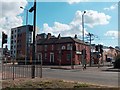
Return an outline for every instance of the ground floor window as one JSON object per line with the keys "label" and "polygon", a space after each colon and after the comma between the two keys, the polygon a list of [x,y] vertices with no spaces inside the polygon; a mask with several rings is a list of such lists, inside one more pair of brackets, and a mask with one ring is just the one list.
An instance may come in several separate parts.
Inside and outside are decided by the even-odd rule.
{"label": "ground floor window", "polygon": [[54,60],[54,53],[50,53],[50,62],[52,62],[53,64]]}
{"label": "ground floor window", "polygon": [[45,60],[47,60],[47,53],[45,53]]}
{"label": "ground floor window", "polygon": [[36,62],[41,62],[42,58],[42,53],[39,53],[38,56],[38,61]]}
{"label": "ground floor window", "polygon": [[67,54],[67,60],[70,61],[71,59],[71,54]]}

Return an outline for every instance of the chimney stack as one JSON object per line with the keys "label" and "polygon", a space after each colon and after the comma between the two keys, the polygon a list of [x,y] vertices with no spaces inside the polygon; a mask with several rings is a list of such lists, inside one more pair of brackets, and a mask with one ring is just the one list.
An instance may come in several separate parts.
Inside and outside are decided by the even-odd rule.
{"label": "chimney stack", "polygon": [[76,33],[74,38],[77,39],[77,36]]}
{"label": "chimney stack", "polygon": [[51,33],[49,33],[48,32],[47,39],[50,39],[51,37]]}
{"label": "chimney stack", "polygon": [[60,33],[58,36],[58,39],[62,38],[61,37]]}

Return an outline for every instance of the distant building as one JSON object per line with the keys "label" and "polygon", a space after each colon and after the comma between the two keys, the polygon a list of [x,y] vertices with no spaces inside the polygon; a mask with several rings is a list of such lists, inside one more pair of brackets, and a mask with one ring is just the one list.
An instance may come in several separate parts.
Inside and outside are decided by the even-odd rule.
{"label": "distant building", "polygon": [[95,50],[96,47],[95,46],[97,45],[93,44],[92,47],[92,51],[91,49],[92,52],[91,57],[92,55],[93,63],[96,64],[97,64],[100,57],[99,57],[101,54],[102,60],[101,58],[101,63],[105,62],[109,62],[116,59],[115,58],[119,53],[120,55],[120,50],[117,48],[110,47],[106,46],[103,46],[102,50],[103,48],[103,51],[102,56],[101,53]]}
{"label": "distant building", "polygon": [[36,56],[36,63],[42,62],[41,61],[42,59],[44,65],[45,64],[53,64],[60,65],[60,64],[64,65],[77,64],[81,64],[83,62],[82,59],[82,50],[85,49],[86,49],[86,55],[85,60],[88,64],[90,60],[90,46],[77,38],[77,36],[76,34],[74,38],[70,37],[61,37],[60,33],[58,36],[59,37],[52,36],[49,32],[46,36],[46,34],[41,34],[37,35]]}
{"label": "distant building", "polygon": [[110,58],[111,60],[114,59],[115,59],[115,58],[119,53],[120,55],[120,50],[116,48],[110,47],[105,47],[107,48],[104,47],[103,51],[104,49],[103,55],[103,59],[106,60],[108,59],[106,58]]}
{"label": "distant building", "polygon": [[4,49],[0,48],[0,64],[2,62],[3,50]]}
{"label": "distant building", "polygon": [[[4,48],[0,48],[0,63],[1,61],[5,62],[11,62],[10,51],[11,50],[8,50],[7,46]],[[5,61],[5,60],[6,60],[7,61]]]}
{"label": "distant building", "polygon": [[26,26],[22,26],[14,28],[11,29],[11,43],[10,47],[11,53],[11,57],[15,59],[21,56],[24,57],[26,57],[27,56],[29,52],[29,48],[32,40],[32,36],[33,26],[29,25],[24,25]]}

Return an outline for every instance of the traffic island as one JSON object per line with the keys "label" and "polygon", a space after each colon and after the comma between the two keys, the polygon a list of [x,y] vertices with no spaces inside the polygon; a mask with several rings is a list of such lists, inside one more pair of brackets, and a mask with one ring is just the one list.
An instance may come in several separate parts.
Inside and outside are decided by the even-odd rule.
{"label": "traffic island", "polygon": [[[59,88],[63,88],[65,89],[70,88],[72,89],[81,88],[81,90],[82,90],[83,87],[83,90],[84,90],[92,88],[111,88],[109,87],[108,86],[96,85],[90,84],[78,82],[72,81],[68,81],[56,79],[46,78],[37,78],[33,79],[25,78],[27,79],[23,78],[25,79],[21,78],[23,79],[8,80],[2,82],[2,84],[3,90],[14,90],[12,89],[17,90],[15,89],[20,90],[18,89],[23,90],[24,90],[28,88],[30,89],[28,90],[32,90],[29,88],[35,88],[33,89],[37,88],[52,89]],[[113,87],[112,88],[116,88],[111,90],[118,90],[117,88]],[[101,89],[99,90],[103,90],[105,89]],[[87,89],[84,89],[85,88]]]}

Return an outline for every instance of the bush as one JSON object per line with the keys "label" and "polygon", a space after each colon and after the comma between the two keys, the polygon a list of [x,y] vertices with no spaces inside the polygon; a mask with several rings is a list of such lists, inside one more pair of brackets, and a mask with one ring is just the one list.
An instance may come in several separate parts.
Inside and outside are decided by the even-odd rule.
{"label": "bush", "polygon": [[25,63],[25,56],[17,56],[17,59],[16,59],[18,63],[18,65],[24,65]]}
{"label": "bush", "polygon": [[120,68],[120,54],[118,55],[117,55],[115,59],[114,68]]}

